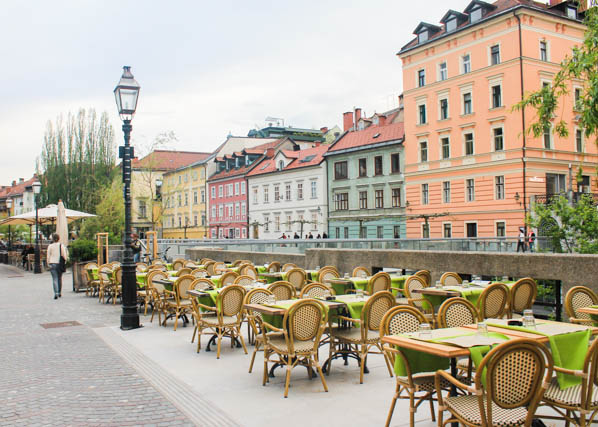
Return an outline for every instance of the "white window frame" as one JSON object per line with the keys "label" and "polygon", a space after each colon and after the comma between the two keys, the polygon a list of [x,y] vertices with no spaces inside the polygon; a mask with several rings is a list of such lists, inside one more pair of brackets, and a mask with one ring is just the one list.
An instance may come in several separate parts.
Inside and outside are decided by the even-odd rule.
{"label": "white window frame", "polygon": [[[437,81],[444,81],[448,79],[448,64],[446,60],[442,60],[444,61],[439,62],[437,68]],[[442,67],[443,63],[445,65],[444,72],[445,70],[445,75],[443,79],[442,72]]]}
{"label": "white window frame", "polygon": [[[471,63],[472,61],[472,57],[471,52],[464,52],[460,57],[460,62],[461,74],[467,74],[472,72],[472,67]],[[465,59],[464,61],[465,56],[469,56],[469,71],[465,71]]]}
{"label": "white window frame", "polygon": [[246,191],[246,185],[245,181],[242,181],[241,184],[241,195],[245,195]]}
{"label": "white window frame", "polygon": [[259,191],[257,186],[253,186],[255,187],[252,187],[253,195],[253,204],[258,204],[259,196],[258,197]]}
{"label": "white window frame", "polygon": [[[546,62],[550,62],[550,41],[545,38],[543,38],[539,40],[538,48],[539,50],[539,57],[540,61]],[[542,58],[542,43],[546,43],[546,58],[544,61]]]}
{"label": "white window frame", "polygon": [[[430,160],[430,151],[429,142],[427,139],[423,139],[418,141],[418,159],[419,163],[428,163]],[[426,144],[426,155],[427,157],[425,161],[422,160],[421,151],[422,153],[421,146],[422,142]]]}
{"label": "white window frame", "polygon": [[[426,71],[425,67],[423,68],[419,68],[416,70],[415,77],[416,78],[415,85],[416,88],[425,87],[426,85]],[[420,71],[423,71],[423,85],[420,85],[419,76],[420,78]]]}
{"label": "white window frame", "polygon": [[[578,127],[575,127],[574,136],[574,151],[577,153],[585,153],[585,137],[584,133],[582,129]],[[579,131],[581,134],[581,151],[578,150],[577,143],[577,135]]]}
{"label": "white window frame", "polygon": [[[451,181],[449,180],[447,181],[442,181],[442,185],[441,189],[442,193],[442,201],[445,205],[451,203]],[[445,192],[445,184],[447,184],[448,182],[448,198],[446,193]]]}
{"label": "white window frame", "polygon": [[548,134],[549,138],[549,145],[548,149],[545,145],[545,133],[542,134],[542,148],[546,150],[553,150],[555,149],[554,144],[553,125],[551,123]]}
{"label": "white window frame", "polygon": [[475,238],[479,238],[479,230],[478,221],[464,221],[463,235],[465,239],[466,237],[467,239],[467,224],[476,224],[476,234]]}
{"label": "white window frame", "polygon": [[[506,198],[506,182],[505,175],[495,175],[494,178],[493,182],[494,188],[494,200],[505,200]],[[497,179],[498,177],[502,177],[502,198],[498,198],[498,192]]]}
{"label": "white window frame", "polygon": [[442,238],[447,238],[446,236],[445,235],[445,225],[449,225],[450,227],[450,232],[451,236],[449,237],[448,238],[452,238],[453,236],[452,222],[446,221],[444,222],[442,222]]}
{"label": "white window frame", "polygon": [[[475,132],[472,128],[471,130],[468,130],[462,131],[462,150],[463,156],[474,156],[476,153],[475,140],[476,140],[475,136]],[[473,151],[471,154],[467,154],[467,150],[466,137],[464,137],[468,134],[472,134],[472,145]]]}
{"label": "white window frame", "polygon": [[297,200],[303,200],[304,195],[303,192],[304,191],[303,186],[303,181],[299,181],[298,183],[297,181]]}
{"label": "white window frame", "polygon": [[[451,141],[450,134],[440,134],[439,137],[438,143],[439,149],[439,160],[443,161],[444,160],[450,160],[452,155],[451,150]],[[448,157],[444,157],[443,148],[443,139],[448,139]]]}
{"label": "white window frame", "polygon": [[[505,131],[504,124],[498,124],[500,125],[495,125],[490,127],[490,131],[491,149],[492,152],[503,152],[506,151],[506,144]],[[499,128],[503,129],[502,130],[502,140],[503,138],[502,145],[503,145],[502,150],[497,151],[496,148],[494,130]]]}
{"label": "white window frame", "polygon": [[263,188],[263,196],[264,198],[263,203],[269,203],[269,185],[264,185]]}
{"label": "white window frame", "polygon": [[[473,91],[473,83],[469,83],[460,87],[460,104],[461,116],[467,116],[471,115],[475,113],[475,109]],[[470,94],[471,102],[471,110],[469,113],[465,113],[465,106],[464,97],[466,94]]]}
{"label": "white window frame", "polygon": [[[465,192],[464,197],[465,202],[468,203],[475,202],[475,192],[476,188],[475,177],[470,177],[472,178],[466,178],[464,184],[464,188]],[[472,180],[473,182],[473,192],[471,200],[469,200],[468,184],[468,180]]]}
{"label": "white window frame", "polygon": [[[450,120],[451,116],[450,111],[450,102],[448,93],[446,94],[439,95],[438,100],[438,120],[441,121]],[[447,104],[447,117],[445,118],[442,117],[442,109],[441,104],[443,100],[446,100]],[[418,113],[419,115],[419,110]]]}
{"label": "white window frame", "polygon": [[[503,219],[498,219],[494,221],[494,231],[495,237],[507,237],[507,221]],[[497,226],[499,223],[503,223],[504,225],[504,229],[505,235],[503,236],[498,236],[497,230]]]}
{"label": "white window frame", "polygon": [[[429,122],[429,116],[427,106],[427,102],[423,101],[425,102],[418,103],[417,106],[417,125],[427,125]],[[423,105],[424,108],[426,121],[424,122],[421,121],[421,114],[420,109]]]}
{"label": "white window frame", "polygon": [[[502,54],[503,53],[502,46],[500,41],[496,42],[494,42],[487,47],[488,59],[488,66],[500,65],[503,61]],[[495,47],[493,46],[498,46],[499,50],[499,54],[498,63],[496,64],[492,64],[492,47]]]}
{"label": "white window frame", "polygon": [[[422,183],[420,186],[420,204],[423,205],[429,205],[430,195],[430,190],[429,183]],[[425,195],[426,193],[426,197],[424,200],[424,186],[426,186],[426,190]]]}
{"label": "white window frame", "polygon": [[310,185],[310,189],[311,199],[317,199],[318,195],[317,196],[318,191],[317,186],[317,180],[311,180]]}
{"label": "white window frame", "polygon": [[[426,222],[422,222],[420,227],[421,233],[421,238],[426,238],[430,238],[431,232],[430,227],[430,223],[426,224]],[[427,225],[427,232],[428,236],[426,237],[425,234],[424,229]]]}

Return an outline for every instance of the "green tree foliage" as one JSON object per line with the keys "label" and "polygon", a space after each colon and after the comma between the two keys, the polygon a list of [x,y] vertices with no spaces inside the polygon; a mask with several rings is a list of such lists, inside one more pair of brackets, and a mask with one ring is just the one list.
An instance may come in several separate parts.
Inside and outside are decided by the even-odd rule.
{"label": "green tree foliage", "polygon": [[94,213],[100,201],[103,188],[109,187],[115,174],[115,153],[114,132],[105,111],[99,118],[94,109],[85,110],[81,109],[76,115],[69,113],[66,118],[60,115],[53,124],[50,120],[47,124],[41,156],[38,160],[38,175],[42,177],[42,188],[39,201],[41,207],[62,199],[67,208]]}
{"label": "green tree foliage", "polygon": [[69,246],[69,253],[71,261],[75,262],[86,261],[91,261],[96,259],[97,255],[97,250],[96,241],[92,240],[82,239],[77,239],[72,242]]}
{"label": "green tree foliage", "polygon": [[85,220],[80,233],[82,238],[92,240],[98,232],[108,232],[110,244],[122,244],[122,233],[124,229],[124,214],[123,191],[123,186],[119,177],[115,177],[112,182],[111,186],[102,192],[100,201],[95,210],[97,216]]}
{"label": "green tree foliage", "polygon": [[537,203],[533,207],[533,215],[528,218],[528,224],[538,230],[542,230],[542,234],[550,239],[556,251],[574,253],[598,253],[598,212],[591,195],[582,195],[577,202],[573,204],[565,197],[561,195],[557,198],[553,198],[550,203],[546,205]]}

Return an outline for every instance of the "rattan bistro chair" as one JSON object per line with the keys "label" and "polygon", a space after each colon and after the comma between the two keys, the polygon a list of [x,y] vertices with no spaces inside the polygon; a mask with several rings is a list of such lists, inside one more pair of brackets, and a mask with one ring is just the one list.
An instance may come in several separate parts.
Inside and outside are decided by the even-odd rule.
{"label": "rattan bistro chair", "polygon": [[100,280],[94,278],[92,270],[94,269],[98,269],[98,265],[94,262],[90,262],[85,265],[84,268],[86,275],[87,280],[86,289],[86,296],[95,296],[98,291],[100,284]]}
{"label": "rattan bistro chair", "polygon": [[426,270],[420,270],[416,272],[415,275],[423,278],[429,287],[431,284],[431,275],[430,271]]}
{"label": "rattan bistro chair", "polygon": [[595,418],[598,412],[598,340],[594,340],[587,353],[584,362],[582,370],[569,370],[554,366],[556,372],[573,375],[582,378],[580,384],[574,385],[563,390],[559,387],[557,377],[552,378],[549,386],[545,391],[542,404],[550,407],[566,420],[567,424],[571,423],[581,426],[591,425]]}
{"label": "rattan bistro chair", "polygon": [[238,276],[238,274],[237,273],[230,271],[226,271],[220,278],[220,287],[224,287],[229,285],[234,284],[235,280]]}
{"label": "rattan bistro chair", "polygon": [[383,272],[379,272],[369,278],[365,293],[367,295],[373,295],[378,292],[383,291],[390,291],[391,285],[391,279],[388,273]]}
{"label": "rattan bistro chair", "polygon": [[277,300],[288,300],[293,299],[296,295],[296,291],[292,284],[288,282],[284,281],[278,281],[269,285],[266,289],[270,290]]}
{"label": "rattan bistro chair", "polygon": [[137,262],[136,265],[136,272],[139,273],[143,273],[147,271],[148,269],[148,265],[145,263],[141,262]]}
{"label": "rattan bistro chair", "polygon": [[205,278],[208,274],[206,270],[204,269],[196,268],[192,270],[190,274],[197,278]]}
{"label": "rattan bistro chair", "polygon": [[[435,392],[435,372],[425,372],[412,374],[409,361],[401,349],[385,345],[383,349],[389,362],[394,366],[397,358],[401,358],[407,375],[403,376],[396,376],[396,387],[386,422],[387,427],[390,425],[397,399],[402,398],[409,398],[410,402],[410,407],[409,411],[410,419],[410,426],[413,427],[415,412],[422,402],[428,400],[430,404],[430,409],[432,421],[435,421],[435,416],[433,402],[433,396]],[[427,323],[426,319],[420,311],[413,307],[402,305],[391,308],[382,319],[380,327],[380,338],[389,335],[395,335],[413,332],[417,332],[422,323]],[[402,396],[403,391],[407,392],[407,396]]]}
{"label": "rattan bistro chair", "polygon": [[[469,386],[452,377],[448,372],[437,370],[435,378],[435,385],[438,398],[438,426],[443,426],[451,422],[458,422],[466,426],[485,427],[500,426],[531,425],[537,407],[544,394],[544,386],[550,383],[553,372],[553,363],[551,354],[545,346],[531,339],[518,339],[508,341],[495,347],[483,358],[476,372],[474,386]],[[470,394],[442,397],[442,380],[446,380],[459,389]],[[444,411],[450,411],[450,418],[444,421]],[[481,382],[484,374],[486,385]]]}
{"label": "rattan bistro chair", "polygon": [[[350,351],[359,354],[360,368],[360,384],[363,384],[364,370],[368,354],[383,354],[391,377],[393,376],[392,368],[383,352],[379,332],[381,321],[387,311],[391,309],[395,304],[395,297],[388,291],[380,291],[371,296],[366,302],[362,310],[360,319],[355,319],[343,316],[338,316],[339,320],[343,320],[350,323],[354,323],[360,326],[359,328],[348,327],[339,327],[331,329],[330,347],[330,355],[326,373],[330,374],[332,358],[335,354],[342,354]],[[378,348],[381,353],[374,353],[370,351],[374,347]]]}
{"label": "rattan bistro chair", "polygon": [[320,283],[316,282],[312,282],[304,287],[301,291],[300,298],[321,298],[325,297],[326,293],[329,292],[331,296],[336,294],[333,288],[325,284]]}
{"label": "rattan bistro chair", "polygon": [[[252,340],[252,334],[255,338],[255,344],[254,351],[251,358],[249,369],[249,373],[252,373],[254,363],[256,354],[264,347],[264,339],[262,333],[262,313],[249,309],[245,309],[245,315],[248,325],[248,337],[250,344]],[[273,293],[266,288],[258,288],[250,291],[245,295],[244,304],[260,304],[266,302],[269,296]],[[268,334],[275,334],[282,337],[281,333],[271,332]]]}
{"label": "rattan bistro chair", "polygon": [[282,268],[281,263],[276,261],[273,261],[268,265],[266,269],[268,273],[275,272],[280,272]]}
{"label": "rattan bistro chair", "polygon": [[98,294],[98,298],[101,303],[105,302],[105,297],[110,295],[112,291],[113,281],[113,272],[112,268],[110,264],[104,264],[98,268],[99,287]]}
{"label": "rattan bistro chair", "polygon": [[443,286],[452,286],[459,285],[462,283],[462,279],[457,273],[453,272],[446,272],[441,276],[440,281]]}
{"label": "rattan bistro chair", "polygon": [[480,320],[491,318],[502,318],[507,312],[507,307],[509,299],[509,290],[507,286],[502,283],[492,283],[482,292],[478,300],[477,305],[478,313],[479,311]]}
{"label": "rattan bistro chair", "polygon": [[352,273],[352,276],[355,277],[366,278],[370,276],[370,272],[369,271],[366,267],[360,266],[356,267],[355,267]]}
{"label": "rattan bistro chair", "polygon": [[287,271],[287,281],[293,285],[297,291],[301,291],[301,290],[306,283],[306,274],[305,270],[298,268],[293,268]]}
{"label": "rattan bistro chair", "polygon": [[154,315],[158,312],[159,325],[162,325],[161,317],[163,313],[166,317],[165,310],[165,306],[164,302],[166,298],[164,292],[165,288],[163,284],[157,282],[157,280],[167,280],[167,273],[160,270],[151,270],[146,277],[146,288],[150,293],[150,304],[152,308],[152,315],[149,323],[153,322]]}
{"label": "rattan bistro chair", "polygon": [[[233,284],[225,287],[217,296],[217,300],[216,307],[207,306],[198,302],[195,298],[191,299],[193,309],[193,313],[198,329],[198,334],[197,353],[201,348],[201,336],[207,329],[209,335],[217,335],[217,358],[220,359],[222,337],[227,337],[231,339],[231,345],[233,345],[235,340],[239,339],[246,355],[247,351],[240,328],[243,320],[243,303],[246,292],[242,286]],[[217,314],[215,315],[205,315],[200,309]]]}
{"label": "rattan bistro chair", "polygon": [[256,269],[253,265],[249,264],[243,264],[239,269],[239,275],[244,275],[252,277],[254,280],[258,281],[258,273]]}
{"label": "rattan bistro chair", "polygon": [[234,280],[234,284],[238,284],[243,286],[252,285],[256,281],[253,277],[245,275],[238,275]]}
{"label": "rattan bistro chair", "polygon": [[298,268],[298,266],[292,263],[287,263],[283,265],[281,271],[283,272],[287,272],[291,270],[291,269]]}
{"label": "rattan bistro chair", "polygon": [[579,312],[578,308],[589,307],[593,305],[598,305],[598,296],[589,288],[582,286],[575,286],[568,291],[565,297],[565,309],[570,322],[578,324],[592,325],[593,322],[589,314]]}
{"label": "rattan bistro chair", "polygon": [[[174,315],[175,320],[174,327],[174,331],[176,331],[179,317],[186,319],[186,314],[191,313],[192,309],[191,300],[187,292],[187,290],[191,289],[191,284],[197,279],[191,275],[184,275],[177,279],[173,286],[173,291],[164,290],[164,295],[171,297],[164,300],[164,306],[165,312]],[[166,323],[167,318],[164,319],[164,326]]]}
{"label": "rattan bistro chair", "polygon": [[184,268],[185,260],[185,259],[180,258],[175,260],[174,259],[172,266],[173,270],[178,271]]}
{"label": "rattan bistro chair", "polygon": [[186,275],[191,274],[192,270],[191,268],[185,267],[181,267],[177,272],[176,276],[179,277]]}
{"label": "rattan bistro chair", "polygon": [[318,275],[318,282],[322,283],[326,283],[327,282],[331,279],[339,278],[341,276],[340,275],[336,269],[329,267],[324,267],[319,270]]}
{"label": "rattan bistro chair", "polygon": [[[327,310],[319,301],[312,299],[303,299],[298,301],[289,307],[283,318],[283,328],[277,328],[265,322],[262,334],[265,343],[264,352],[263,386],[267,383],[268,373],[268,363],[272,361],[271,357],[276,356],[278,360],[272,362],[287,366],[284,394],[284,398],[288,397],[288,392],[291,374],[291,369],[300,364],[308,367],[308,373],[312,378],[312,367],[315,365],[326,393],[328,388],[318,360],[318,351],[320,340],[327,323]],[[267,328],[275,332],[282,333],[282,336],[273,336],[265,332]]]}
{"label": "rattan bistro chair", "polygon": [[524,310],[532,308],[537,295],[537,285],[534,279],[527,277],[529,278],[522,278],[515,283],[510,290],[510,298],[508,310],[509,319],[515,313],[522,314]]}

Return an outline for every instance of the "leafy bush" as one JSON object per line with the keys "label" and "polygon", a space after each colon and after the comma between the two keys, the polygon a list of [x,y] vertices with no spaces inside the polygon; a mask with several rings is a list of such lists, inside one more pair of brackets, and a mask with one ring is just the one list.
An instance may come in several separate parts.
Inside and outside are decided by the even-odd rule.
{"label": "leafy bush", "polygon": [[89,261],[96,259],[97,255],[97,249],[96,242],[92,240],[78,239],[73,241],[70,245],[69,250],[69,254],[72,262]]}

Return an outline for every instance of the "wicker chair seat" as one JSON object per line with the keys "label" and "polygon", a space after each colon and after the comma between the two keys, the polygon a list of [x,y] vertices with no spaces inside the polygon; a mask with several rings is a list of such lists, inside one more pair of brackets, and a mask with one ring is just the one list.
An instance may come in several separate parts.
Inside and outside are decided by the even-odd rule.
{"label": "wicker chair seat", "polygon": [[237,316],[222,316],[222,324],[219,323],[217,316],[211,317],[204,317],[202,314],[202,322],[207,325],[215,327],[222,326],[233,326],[238,324],[239,320]]}
{"label": "wicker chair seat", "polygon": [[[411,376],[415,387],[416,387],[415,392],[430,392],[435,391],[435,372],[423,372]],[[409,385],[409,381],[407,376],[398,376],[397,381],[407,387]],[[446,379],[442,378],[441,381],[441,387],[447,389],[450,387],[450,383]]]}
{"label": "wicker chair seat", "polygon": [[[192,305],[191,300],[187,299],[181,299],[179,305],[183,307],[191,307]],[[175,299],[168,299],[164,301],[168,306],[172,306],[176,307],[177,305],[177,303]]]}
{"label": "wicker chair seat", "polygon": [[[453,410],[470,423],[478,425],[482,424],[481,414],[480,411],[478,397],[474,395],[463,395],[465,396],[446,397],[444,400],[447,406]],[[519,407],[511,409],[504,409],[492,402],[492,413],[493,419],[488,423],[493,426],[516,426],[523,425],[527,416],[527,410],[523,407]],[[486,408],[487,402],[484,396],[484,405]]]}
{"label": "wicker chair seat", "polygon": [[[311,340],[303,341],[295,339],[293,342],[295,353],[311,353],[314,349],[314,341]],[[289,349],[285,340],[284,336],[281,335],[280,337],[274,337],[269,339],[269,343],[272,348],[276,351],[282,353],[288,353]]]}
{"label": "wicker chair seat", "polygon": [[[269,339],[283,337],[285,336],[281,333],[277,332],[269,332],[265,335],[267,335]],[[263,343],[264,339],[263,334],[262,336],[261,334],[256,336],[256,341],[258,341],[261,343]]]}
{"label": "wicker chair seat", "polygon": [[396,300],[396,304],[401,305],[408,305],[409,303],[408,298],[397,298]]}
{"label": "wicker chair seat", "polygon": [[[550,384],[546,390],[543,399],[548,402],[552,402],[563,405],[577,406],[581,405],[581,394],[582,388],[581,384],[569,387],[563,390],[561,390],[558,384],[557,378],[553,377]],[[593,386],[592,400],[591,405],[596,407],[598,404],[598,388]]]}
{"label": "wicker chair seat", "polygon": [[[334,338],[343,341],[354,343],[362,343],[361,329],[357,328],[334,328],[332,334]],[[367,330],[366,343],[377,343],[380,339],[380,334],[378,330]]]}

